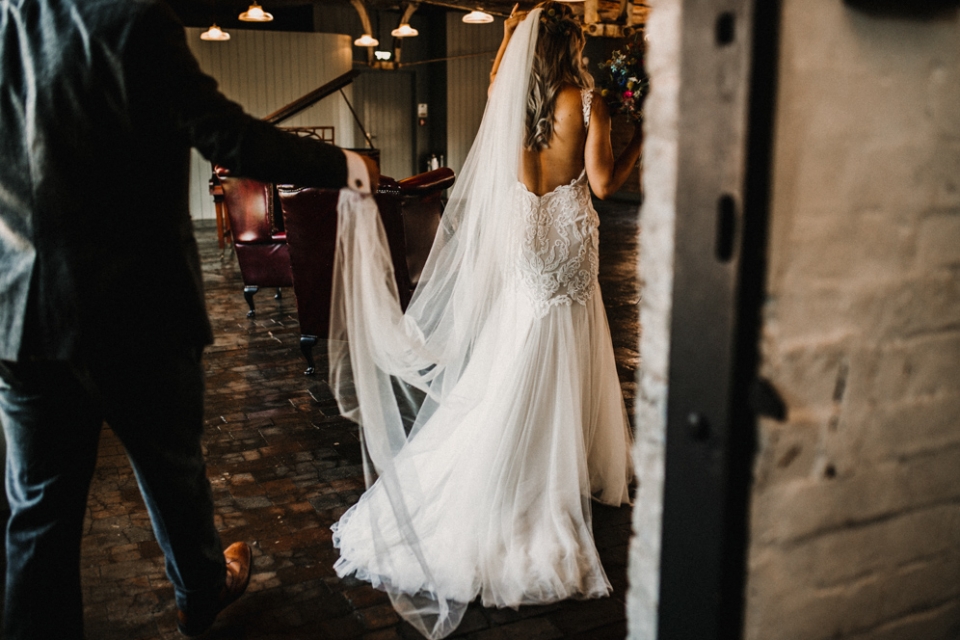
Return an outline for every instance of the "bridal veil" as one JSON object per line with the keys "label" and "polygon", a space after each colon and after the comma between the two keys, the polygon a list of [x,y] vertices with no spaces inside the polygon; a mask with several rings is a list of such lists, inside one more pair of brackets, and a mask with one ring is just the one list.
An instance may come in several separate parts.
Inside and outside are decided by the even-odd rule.
{"label": "bridal veil", "polygon": [[[388,578],[360,575],[388,592],[397,611],[429,638],[442,638],[456,629],[467,605],[435,580],[430,558],[424,555],[412,514],[422,508],[420,472],[415,464],[395,464],[405,445],[449,398],[468,365],[481,334],[496,320],[505,271],[512,267],[508,239],[516,229],[510,207],[518,177],[531,65],[536,47],[540,9],[535,9],[518,25],[505,52],[478,133],[448,201],[434,245],[406,313],[400,309],[387,241],[373,200],[347,190],[341,191],[330,339],[330,383],[343,415],[359,423],[364,452],[364,470],[368,487],[376,480],[389,498],[391,529],[398,531],[419,569],[416,584],[390,584]],[[369,524],[374,546],[385,544],[381,514]]]}

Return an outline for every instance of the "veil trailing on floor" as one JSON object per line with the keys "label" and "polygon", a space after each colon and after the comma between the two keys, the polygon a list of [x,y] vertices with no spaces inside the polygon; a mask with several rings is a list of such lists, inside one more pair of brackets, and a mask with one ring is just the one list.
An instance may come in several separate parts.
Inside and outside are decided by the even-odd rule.
{"label": "veil trailing on floor", "polygon": [[[458,626],[467,605],[434,580],[430,558],[419,545],[423,534],[415,529],[412,514],[423,507],[417,465],[396,465],[397,455],[447,400],[471,361],[472,350],[483,333],[494,329],[506,271],[514,267],[510,239],[517,232],[512,203],[518,178],[531,66],[536,46],[540,9],[534,10],[518,25],[504,54],[477,136],[450,196],[434,245],[406,314],[400,310],[388,245],[373,199],[345,189],[340,193],[338,233],[330,338],[330,383],[343,415],[361,424],[366,484],[380,483],[389,498],[395,526],[420,569],[418,578],[405,584],[392,584],[389,575],[357,575],[388,592],[397,611],[429,638],[443,638]],[[377,522],[369,523],[375,546],[387,544]]]}

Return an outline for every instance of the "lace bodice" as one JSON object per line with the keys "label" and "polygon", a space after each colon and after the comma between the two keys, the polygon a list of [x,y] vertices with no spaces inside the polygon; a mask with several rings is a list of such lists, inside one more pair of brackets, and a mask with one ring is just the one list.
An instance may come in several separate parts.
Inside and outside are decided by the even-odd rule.
{"label": "lace bodice", "polygon": [[[596,286],[598,270],[598,216],[592,204],[585,171],[576,179],[542,196],[535,195],[518,182],[518,200],[521,246],[517,265],[521,282],[532,300],[539,316],[545,315],[554,305],[585,304],[591,297]],[[588,127],[591,110],[592,92],[585,89],[581,93],[584,127]]]}
{"label": "lace bodice", "polygon": [[592,205],[585,173],[577,179],[539,197],[527,190],[522,183],[518,183],[518,204],[521,229],[521,244],[517,266],[520,279],[540,316],[545,315],[554,305],[585,304],[591,297],[596,286],[598,270],[598,216]]}

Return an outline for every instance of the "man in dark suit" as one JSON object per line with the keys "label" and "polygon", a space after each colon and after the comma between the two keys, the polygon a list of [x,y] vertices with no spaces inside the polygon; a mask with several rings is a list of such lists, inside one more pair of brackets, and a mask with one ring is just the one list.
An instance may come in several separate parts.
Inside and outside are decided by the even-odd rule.
{"label": "man in dark suit", "polygon": [[127,449],[175,590],[180,631],[195,636],[211,626],[218,612],[242,593],[249,579],[250,549],[238,542],[224,552],[213,524],[213,504],[200,446],[203,412],[202,348],[213,340],[204,304],[200,266],[188,206],[189,147],[240,176],[329,188],[349,186],[368,193],[377,169],[355,154],[283,133],[248,115],[218,92],[215,81],[202,73],[187,46],[182,25],[159,0],[0,0],[0,414],[8,446],[6,486],[12,514],[7,527],[7,565],[3,636],[8,639],[83,638],[79,561],[81,530],[101,426],[106,420]]}

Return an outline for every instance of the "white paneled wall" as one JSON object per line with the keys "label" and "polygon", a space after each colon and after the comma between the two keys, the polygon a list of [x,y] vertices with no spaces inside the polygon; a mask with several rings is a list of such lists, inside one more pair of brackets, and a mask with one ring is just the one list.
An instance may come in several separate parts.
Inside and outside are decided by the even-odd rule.
{"label": "white paneled wall", "polygon": [[447,55],[451,57],[490,51],[489,55],[477,55],[451,60],[447,64],[448,75],[447,90],[447,154],[446,163],[458,176],[463,163],[477,133],[486,104],[489,75],[495,55],[503,36],[502,20],[498,19],[486,25],[464,24],[460,12],[448,12],[447,17]]}
{"label": "white paneled wall", "polygon": [[[351,69],[352,65],[351,37],[337,34],[283,32],[230,29],[231,40],[226,42],[207,42],[199,39],[202,29],[186,28],[187,40],[202,69],[218,80],[222,92],[229,98],[236,101],[254,116],[263,117]],[[348,147],[354,146],[354,124],[348,108],[339,94],[334,94],[281,124],[291,126],[330,125],[335,126],[336,144]],[[212,219],[214,215],[213,203],[208,191],[210,164],[198,152],[193,151],[190,188],[190,206],[193,219]],[[352,99],[352,86],[343,89],[348,98]]]}

